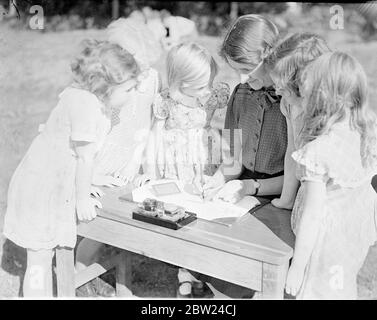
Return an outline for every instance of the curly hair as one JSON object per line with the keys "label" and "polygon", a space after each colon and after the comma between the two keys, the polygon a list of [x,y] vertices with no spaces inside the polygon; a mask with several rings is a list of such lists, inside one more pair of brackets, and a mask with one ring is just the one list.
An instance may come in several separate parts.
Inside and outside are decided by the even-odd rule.
{"label": "curly hair", "polygon": [[312,61],[324,53],[331,51],[325,40],[318,35],[310,33],[295,33],[279,43],[268,58],[266,63],[271,71],[271,76],[276,84],[278,83],[280,87],[288,89],[288,91],[293,93],[297,96],[300,96],[299,88],[300,76],[305,67]]}
{"label": "curly hair", "polygon": [[82,49],[80,53],[75,57],[71,63],[71,68],[74,80],[80,87],[89,91],[96,95],[100,100],[104,101],[110,93],[112,87],[127,80],[138,76],[140,71],[138,66],[133,56],[128,52],[118,45],[105,41],[99,41],[91,39],[86,39],[81,43]]}
{"label": "curly hair", "polygon": [[274,23],[261,15],[251,14],[247,14],[239,17],[228,30],[221,46],[219,54],[225,59],[229,59],[237,63],[252,65],[256,65],[265,60],[269,55],[278,41],[279,37],[279,33],[278,29]]}
{"label": "curly hair", "polygon": [[331,52],[324,54],[309,64],[303,73],[301,81],[304,83],[304,126],[300,136],[300,145],[302,146],[322,135],[327,133],[335,123],[348,119],[351,129],[357,130],[360,134],[361,138],[361,148],[360,153],[363,165],[367,167],[376,163],[376,144],[375,117],[372,112],[368,107],[368,87],[366,74],[359,62],[351,56],[342,52]]}

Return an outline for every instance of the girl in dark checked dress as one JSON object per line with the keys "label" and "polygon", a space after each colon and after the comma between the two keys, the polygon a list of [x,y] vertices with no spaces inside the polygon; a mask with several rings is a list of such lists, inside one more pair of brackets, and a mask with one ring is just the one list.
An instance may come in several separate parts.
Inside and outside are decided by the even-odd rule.
{"label": "girl in dark checked dress", "polygon": [[[240,76],[240,83],[235,88],[228,104],[224,128],[230,130],[224,132],[224,136],[230,136],[229,144],[232,157],[224,162],[212,178],[206,183],[209,195],[214,188],[222,187],[215,197],[235,203],[245,195],[252,195],[268,199],[272,199],[281,193],[283,183],[284,165],[284,158],[287,146],[287,128],[284,116],[280,110],[280,101],[281,97],[277,95],[270,77],[269,58],[279,39],[279,33],[275,25],[267,19],[258,15],[246,15],[240,17],[229,30],[224,39],[220,53],[227,62]],[[285,242],[292,246],[294,240],[289,225],[289,211],[278,216],[274,215],[259,217],[258,212],[254,215],[264,223]]]}
{"label": "girl in dark checked dress", "polygon": [[[285,117],[280,110],[280,97],[276,95],[272,80],[269,76],[268,59],[279,39],[279,33],[277,27],[270,21],[262,16],[252,14],[239,17],[228,31],[223,42],[220,53],[225,60],[240,75],[240,83],[235,87],[228,104],[223,135],[229,138],[230,156],[226,157],[216,173],[205,183],[206,194],[210,197],[218,190],[215,197],[231,202],[236,202],[246,195],[251,195],[265,198],[271,200],[281,193],[283,184],[284,166],[284,159],[287,146],[287,129]],[[267,215],[259,216],[258,211],[253,214],[291,247],[294,242],[294,236],[290,227],[290,210],[281,210],[278,215],[273,211]],[[196,279],[210,283],[215,288],[228,296],[235,298],[253,297],[254,291],[216,279],[194,274]],[[185,279],[180,279],[180,293],[187,292],[190,275]]]}

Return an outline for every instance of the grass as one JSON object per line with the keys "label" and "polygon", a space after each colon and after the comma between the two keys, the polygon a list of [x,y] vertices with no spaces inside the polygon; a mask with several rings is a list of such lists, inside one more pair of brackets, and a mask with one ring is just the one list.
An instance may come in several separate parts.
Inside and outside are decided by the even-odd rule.
{"label": "grass", "polygon": [[[38,125],[46,120],[51,110],[57,103],[58,95],[70,82],[69,62],[79,43],[82,39],[90,37],[104,39],[106,34],[101,30],[85,30],[56,33],[42,33],[38,31],[20,31],[8,30],[0,24],[0,120],[0,230],[2,230],[8,184],[11,176],[37,132]],[[135,255],[133,279],[133,290],[136,295],[142,297],[174,297],[177,284],[176,275],[177,271],[175,267],[152,259]],[[25,251],[0,236],[0,255],[1,259],[0,276],[0,298],[9,297],[17,297],[25,268]],[[360,60],[367,72],[371,89],[371,105],[376,106],[377,68],[377,43],[352,43],[347,37],[346,33],[341,31],[329,31],[326,35],[333,47],[350,53]],[[373,246],[358,277],[359,293],[359,299],[377,299],[377,246]],[[221,39],[210,37],[200,37],[199,42],[207,47],[215,56],[220,65],[220,73],[217,80],[228,82],[233,87],[237,81],[236,75],[216,54]],[[217,116],[220,124],[224,114],[222,110]],[[161,63],[155,67],[163,72],[164,65]]]}

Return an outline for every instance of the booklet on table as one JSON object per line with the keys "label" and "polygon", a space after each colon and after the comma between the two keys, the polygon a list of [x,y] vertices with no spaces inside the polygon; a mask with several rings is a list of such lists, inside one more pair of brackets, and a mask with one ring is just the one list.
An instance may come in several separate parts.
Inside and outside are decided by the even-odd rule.
{"label": "booklet on table", "polygon": [[199,194],[195,194],[189,189],[193,189],[188,185],[183,185],[183,183],[177,180],[159,180],[150,183],[138,188],[134,189],[132,193],[133,201],[140,202],[147,198],[151,198],[168,203],[172,203],[183,207],[188,211],[196,213],[198,218],[209,220],[224,218],[239,218],[260,204],[259,200],[252,196],[247,196],[235,204],[228,203],[221,200],[209,201],[203,200]]}

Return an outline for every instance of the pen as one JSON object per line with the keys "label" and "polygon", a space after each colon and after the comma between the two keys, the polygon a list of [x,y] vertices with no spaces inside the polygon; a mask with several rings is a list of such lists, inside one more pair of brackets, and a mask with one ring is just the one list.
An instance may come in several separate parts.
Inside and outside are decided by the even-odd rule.
{"label": "pen", "polygon": [[213,223],[221,225],[228,227],[231,227],[231,224],[227,224],[223,222],[212,220],[206,220],[212,223]]}
{"label": "pen", "polygon": [[[227,223],[215,220],[210,220],[202,219],[207,222],[216,224],[221,225],[227,227],[231,227],[231,224],[227,224]],[[189,214],[193,214],[197,215],[195,213],[188,211],[185,212]]]}

